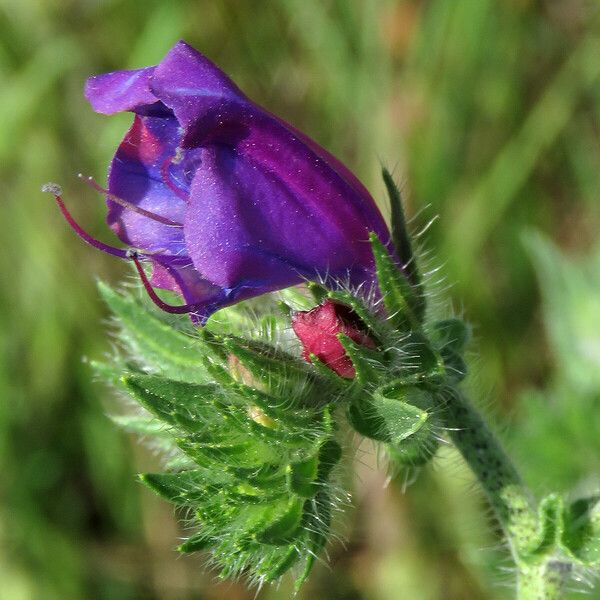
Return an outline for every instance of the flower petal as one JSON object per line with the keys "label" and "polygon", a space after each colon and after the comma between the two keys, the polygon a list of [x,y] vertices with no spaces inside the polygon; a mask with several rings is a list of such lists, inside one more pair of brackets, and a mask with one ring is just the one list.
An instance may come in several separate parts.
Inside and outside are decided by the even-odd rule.
{"label": "flower petal", "polygon": [[150,88],[150,81],[156,67],[147,67],[142,69],[117,71],[90,77],[85,84],[85,96],[91,104],[94,110],[99,113],[108,115],[124,111],[132,111],[138,109],[144,110],[150,107],[165,110],[164,106],[152,92]]}
{"label": "flower petal", "polygon": [[321,207],[320,192],[327,196],[328,190],[303,191],[278,173],[261,167],[245,157],[241,157],[231,148],[216,146],[204,150],[201,165],[192,184],[184,228],[187,251],[197,270],[212,282],[230,291],[230,300],[256,295],[318,277],[359,283],[372,276],[368,271],[374,265],[367,238],[369,224],[363,222],[361,211],[353,211],[350,204],[339,202],[335,216],[329,214],[326,202]]}

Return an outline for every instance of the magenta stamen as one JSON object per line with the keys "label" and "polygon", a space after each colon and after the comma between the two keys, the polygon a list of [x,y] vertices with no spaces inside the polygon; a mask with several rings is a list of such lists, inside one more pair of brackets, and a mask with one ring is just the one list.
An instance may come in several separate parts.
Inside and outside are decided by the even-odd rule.
{"label": "magenta stamen", "polygon": [[66,207],[62,199],[60,186],[53,184],[47,184],[42,187],[42,191],[51,193],[55,198],[57,204],[61,212],[68,223],[78,236],[90,245],[104,252],[124,259],[128,258],[126,249],[125,250],[108,245],[94,238],[79,226]]}
{"label": "magenta stamen", "polygon": [[153,303],[163,311],[174,314],[181,314],[193,312],[197,309],[198,305],[196,304],[172,305],[165,302],[157,295],[142,266],[137,252],[133,250],[127,250],[127,257],[133,261],[140,278],[145,289]]}
{"label": "magenta stamen", "polygon": [[99,185],[92,177],[84,177],[81,173],[77,176],[87,183],[91,187],[97,191],[107,196],[107,198],[119,205],[129,210],[165,225],[172,227],[184,227],[181,223],[172,220],[142,208],[119,197],[113,194],[108,190]]}
{"label": "magenta stamen", "polygon": [[161,168],[161,177],[164,184],[174,193],[180,198],[187,202],[188,198],[184,191],[179,188],[176,184],[172,182],[171,177],[169,171],[169,167],[171,164],[173,159],[172,157],[167,159],[162,163]]}

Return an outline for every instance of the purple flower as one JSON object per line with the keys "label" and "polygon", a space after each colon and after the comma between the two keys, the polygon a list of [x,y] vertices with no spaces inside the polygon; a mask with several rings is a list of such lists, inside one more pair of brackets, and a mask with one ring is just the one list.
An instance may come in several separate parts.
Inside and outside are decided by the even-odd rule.
{"label": "purple flower", "polygon": [[[148,292],[165,311],[190,313],[201,322],[217,309],[254,296],[318,278],[331,287],[343,284],[370,287],[376,279],[368,235],[373,230],[384,242],[390,240],[387,227],[369,192],[344,165],[298,130],[251,102],[221,70],[183,41],[175,45],[158,66],[130,71],[120,71],[89,78],[85,94],[95,111],[105,114],[127,111],[135,113],[134,121],[111,162],[108,181],[107,195],[108,223],[120,240],[134,251],[114,248],[92,239],[73,221],[58,196],[59,205],[77,232],[92,245],[123,258],[133,258]],[[167,305],[156,296],[153,287],[176,291],[186,302],[180,306]],[[139,261],[151,261],[152,279],[146,280]]]}

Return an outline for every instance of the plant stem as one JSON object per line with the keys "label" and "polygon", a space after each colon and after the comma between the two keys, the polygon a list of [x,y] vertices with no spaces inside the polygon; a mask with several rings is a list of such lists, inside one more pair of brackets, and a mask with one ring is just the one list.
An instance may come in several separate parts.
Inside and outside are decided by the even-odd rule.
{"label": "plant stem", "polygon": [[561,596],[562,583],[565,575],[565,565],[549,560],[535,564],[525,559],[535,548],[538,530],[538,517],[534,500],[498,441],[478,412],[458,390],[452,389],[450,394],[445,397],[442,414],[451,439],[482,485],[504,531],[518,572],[517,581],[517,599],[522,600],[558,600]]}
{"label": "plant stem", "polygon": [[549,560],[544,563],[529,566],[525,565],[521,565],[518,572],[517,589],[517,596],[518,600],[560,600],[563,596],[563,589],[566,577],[569,573],[568,564],[551,560]]}

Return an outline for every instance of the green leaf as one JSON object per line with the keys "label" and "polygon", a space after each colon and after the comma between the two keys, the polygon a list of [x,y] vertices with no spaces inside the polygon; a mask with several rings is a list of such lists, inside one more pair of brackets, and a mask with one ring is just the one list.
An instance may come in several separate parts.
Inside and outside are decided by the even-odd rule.
{"label": "green leaf", "polygon": [[202,385],[171,380],[151,375],[130,375],[122,379],[127,388],[141,404],[160,419],[176,427],[180,427],[189,432],[201,432],[207,428],[206,423],[214,420],[216,409],[215,401],[222,399],[222,393],[219,387],[215,385]]}
{"label": "green leaf", "polygon": [[396,185],[390,172],[383,166],[382,174],[389,198],[391,211],[391,226],[392,240],[397,253],[409,281],[415,288],[419,297],[423,300],[423,294],[421,278],[418,268],[417,262],[413,252],[410,235],[407,230],[405,218],[400,191]]}
{"label": "green leaf", "polygon": [[206,380],[207,374],[203,366],[204,353],[200,341],[175,329],[154,316],[146,309],[132,298],[118,293],[100,281],[98,285],[101,296],[121,323],[123,329],[120,336],[138,359],[169,377],[201,382]]}
{"label": "green leaf", "polygon": [[570,556],[580,564],[588,566],[600,566],[600,496],[596,496],[580,499],[574,502],[566,509],[564,517],[564,530],[561,541],[563,547]]}
{"label": "green leaf", "polygon": [[377,279],[389,320],[395,328],[401,331],[414,331],[420,329],[420,325],[424,317],[424,304],[417,291],[413,288],[404,274],[397,266],[386,248],[375,234],[371,233],[369,238],[376,266]]}
{"label": "green leaf", "polygon": [[110,419],[120,427],[130,432],[142,435],[171,438],[171,436],[164,423],[155,419],[136,415],[132,416],[128,415],[110,415]]}
{"label": "green leaf", "polygon": [[561,535],[563,530],[563,502],[561,497],[556,494],[550,494],[544,497],[540,503],[538,510],[538,530],[532,540],[532,549],[520,558],[528,562],[538,562],[555,553]]}
{"label": "green leaf", "polygon": [[530,232],[525,238],[526,245],[531,255],[541,290],[545,324],[548,330],[548,337],[557,361],[558,376],[564,380],[565,387],[580,395],[589,394],[597,394],[600,389],[600,300],[600,245],[597,245],[594,251],[585,261],[568,258],[549,240],[537,232]]}
{"label": "green leaf", "polygon": [[179,505],[189,505],[195,503],[201,502],[207,493],[207,489],[212,487],[221,482],[229,481],[231,480],[222,474],[215,474],[211,471],[190,470],[177,473],[155,473],[139,474],[139,480],[163,498],[172,503]]}
{"label": "green leaf", "polygon": [[177,551],[184,553],[189,553],[206,550],[216,543],[214,538],[206,536],[203,532],[199,532],[189,537],[185,542],[178,546]]}

